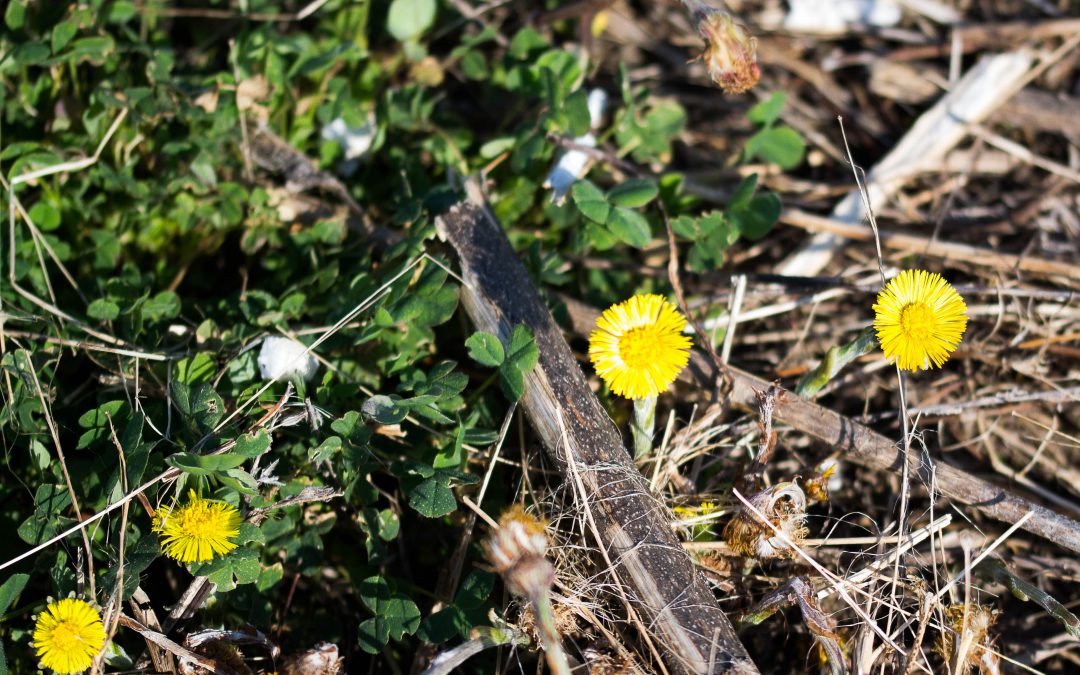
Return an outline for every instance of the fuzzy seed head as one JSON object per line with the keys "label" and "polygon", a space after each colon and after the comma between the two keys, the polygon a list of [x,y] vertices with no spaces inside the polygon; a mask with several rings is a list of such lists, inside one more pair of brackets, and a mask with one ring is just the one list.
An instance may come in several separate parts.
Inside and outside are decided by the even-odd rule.
{"label": "fuzzy seed head", "polygon": [[726,93],[744,93],[756,85],[760,78],[761,72],[756,60],[756,40],[726,12],[714,11],[699,19],[698,28],[707,45],[702,57],[706,64],[711,78]]}

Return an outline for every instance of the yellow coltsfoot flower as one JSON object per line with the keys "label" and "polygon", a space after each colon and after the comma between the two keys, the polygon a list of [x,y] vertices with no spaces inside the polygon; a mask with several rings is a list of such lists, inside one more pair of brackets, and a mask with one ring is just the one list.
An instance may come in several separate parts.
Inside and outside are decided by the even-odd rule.
{"label": "yellow coltsfoot flower", "polygon": [[44,611],[38,615],[33,633],[32,643],[43,666],[57,673],[67,674],[81,672],[90,667],[94,658],[104,646],[106,634],[100,615],[94,607],[82,600],[69,598],[49,603]]}
{"label": "yellow coltsfoot flower", "polygon": [[961,341],[968,321],[964,300],[947,281],[938,274],[919,270],[905,270],[887,284],[877,297],[877,302],[873,307],[875,314],[874,327],[887,360],[902,369],[912,371],[942,366]]}
{"label": "yellow coltsfoot flower", "polygon": [[637,295],[608,309],[603,313],[589,339],[589,356],[598,374],[608,385],[615,394],[635,400],[657,395],[671,384],[688,362],[692,340],[683,334],[687,320],[660,295]]}
{"label": "yellow coltsfoot flower", "polygon": [[239,536],[240,515],[236,508],[224,502],[203,499],[192,490],[189,494],[189,501],[180,508],[162,507],[154,518],[153,530],[161,535],[162,547],[168,556],[182,563],[204,562],[212,560],[215,555],[224,555],[238,546],[231,540]]}

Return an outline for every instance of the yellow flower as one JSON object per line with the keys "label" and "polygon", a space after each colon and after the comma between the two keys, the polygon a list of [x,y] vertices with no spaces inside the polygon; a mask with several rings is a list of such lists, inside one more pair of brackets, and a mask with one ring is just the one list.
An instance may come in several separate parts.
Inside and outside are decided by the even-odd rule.
{"label": "yellow flower", "polygon": [[635,400],[655,396],[670,385],[688,362],[692,339],[682,334],[687,322],[661,295],[637,295],[606,310],[597,323],[597,327],[590,336],[589,356],[598,374],[617,395]]}
{"label": "yellow flower", "polygon": [[177,509],[166,507],[159,509],[154,521],[153,530],[161,534],[163,549],[168,556],[183,563],[210,561],[216,555],[226,554],[237,546],[231,539],[239,536],[240,515],[236,508],[223,502],[202,499],[192,490],[187,504]]}
{"label": "yellow flower", "polygon": [[873,307],[876,315],[874,325],[880,343],[888,361],[905,370],[928,369],[941,366],[960,342],[967,325],[966,306],[961,296],[940,275],[920,270],[905,270],[887,284],[877,297],[877,302]]}
{"label": "yellow flower", "polygon": [[90,667],[93,659],[104,646],[106,635],[99,613],[87,602],[72,598],[67,598],[49,604],[37,618],[34,630],[32,643],[43,666],[56,672],[65,674],[81,672]]}

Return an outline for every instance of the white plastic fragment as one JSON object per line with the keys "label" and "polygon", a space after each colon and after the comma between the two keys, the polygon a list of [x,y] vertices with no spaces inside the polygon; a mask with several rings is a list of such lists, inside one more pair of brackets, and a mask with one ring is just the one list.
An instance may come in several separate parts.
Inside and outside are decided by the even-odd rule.
{"label": "white plastic fragment", "polygon": [[783,23],[785,29],[795,32],[822,34],[834,34],[845,33],[853,27],[890,27],[898,24],[902,14],[900,5],[893,0],[790,0],[790,9]]}
{"label": "white plastic fragment", "polygon": [[367,121],[359,127],[350,127],[343,118],[339,117],[335,119],[329,124],[323,127],[321,134],[323,140],[335,142],[342,148],[344,159],[339,168],[342,174],[349,175],[355,171],[359,162],[369,151],[376,137],[376,128],[374,116],[369,114]]}
{"label": "white plastic fragment", "polygon": [[[552,202],[558,205],[563,203],[572,185],[586,174],[590,163],[590,157],[582,150],[569,150],[561,156],[545,180],[544,187],[552,189]],[[602,122],[608,94],[602,89],[597,88],[589,92],[587,102],[592,130],[598,129]],[[596,136],[590,132],[573,140],[574,144],[590,147],[596,147]]]}
{"label": "white plastic fragment", "polygon": [[314,375],[318,368],[318,361],[309,353],[305,353],[308,347],[287,337],[271,336],[264,338],[260,352],[257,360],[262,378],[270,380],[283,380],[297,377],[304,380],[308,380]]}

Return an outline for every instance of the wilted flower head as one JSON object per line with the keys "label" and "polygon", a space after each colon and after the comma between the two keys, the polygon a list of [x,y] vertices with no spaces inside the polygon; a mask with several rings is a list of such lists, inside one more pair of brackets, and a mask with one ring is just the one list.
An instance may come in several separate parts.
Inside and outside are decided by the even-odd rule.
{"label": "wilted flower head", "polygon": [[943,657],[948,660],[953,673],[966,673],[973,664],[983,673],[999,673],[1000,669],[997,656],[992,649],[994,640],[990,636],[990,629],[997,619],[997,613],[992,607],[974,603],[968,606],[966,621],[964,604],[958,602],[945,609],[946,626],[949,630],[942,630],[942,642],[940,646]]}
{"label": "wilted flower head", "polygon": [[741,509],[726,525],[723,534],[724,539],[734,552],[762,559],[794,557],[794,551],[791,544],[800,545],[807,533],[805,525],[806,497],[802,489],[794,482],[781,482],[751,496],[747,499],[753,507],[767,518],[772,525],[782,533],[782,537],[771,527],[761,521],[757,514],[746,508]]}
{"label": "wilted flower head", "polygon": [[104,646],[106,634],[100,615],[96,609],[85,601],[73,598],[66,598],[49,604],[37,617],[32,638],[32,643],[43,666],[59,673],[75,673],[83,671],[90,667],[93,659]]}
{"label": "wilted flower head", "polygon": [[690,8],[698,29],[707,46],[702,55],[712,80],[727,93],[744,93],[757,84],[761,74],[756,58],[756,39],[748,34],[727,12],[698,3],[686,3]]}
{"label": "wilted flower head", "polygon": [[554,580],[554,568],[545,558],[548,542],[544,523],[516,504],[500,518],[498,527],[486,542],[487,557],[495,569],[504,579],[508,590],[517,595],[532,597],[549,588]]}

